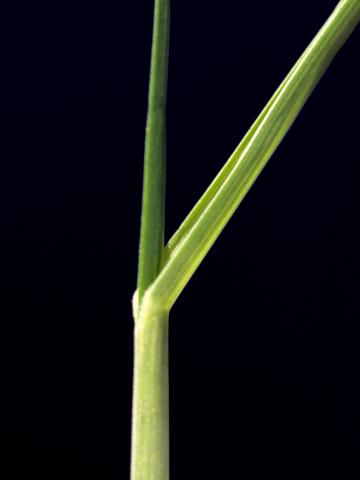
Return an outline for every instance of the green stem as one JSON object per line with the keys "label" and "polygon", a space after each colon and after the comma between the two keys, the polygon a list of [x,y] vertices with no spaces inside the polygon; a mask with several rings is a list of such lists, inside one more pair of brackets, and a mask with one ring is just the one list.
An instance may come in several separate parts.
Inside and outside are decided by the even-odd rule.
{"label": "green stem", "polygon": [[131,480],[167,480],[169,476],[169,426],[168,403],[168,313],[155,307],[148,299],[146,291],[158,274],[162,266],[164,249],[166,143],[166,108],[169,40],[169,0],[155,0],[147,122],[146,127],[141,225],[136,303],[134,307],[135,330],[134,335],[134,369],[133,392]]}
{"label": "green stem", "polygon": [[147,300],[145,295],[138,317],[135,322],[134,348],[135,354],[133,394],[132,441],[131,480],[169,480],[169,434],[168,379],[168,313],[157,309]]}

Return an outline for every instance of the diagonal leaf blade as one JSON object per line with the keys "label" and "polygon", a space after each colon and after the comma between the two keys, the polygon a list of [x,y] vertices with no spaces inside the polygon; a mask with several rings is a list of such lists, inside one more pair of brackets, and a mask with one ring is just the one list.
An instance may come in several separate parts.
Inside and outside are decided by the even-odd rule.
{"label": "diagonal leaf blade", "polygon": [[279,88],[250,130],[211,185],[172,238],[166,248],[166,263],[154,282],[147,291],[152,301],[166,309],[170,309],[189,280],[268,161],[295,120],[298,114],[334,57],[356,26],[360,20],[360,0],[341,0],[324,25]]}

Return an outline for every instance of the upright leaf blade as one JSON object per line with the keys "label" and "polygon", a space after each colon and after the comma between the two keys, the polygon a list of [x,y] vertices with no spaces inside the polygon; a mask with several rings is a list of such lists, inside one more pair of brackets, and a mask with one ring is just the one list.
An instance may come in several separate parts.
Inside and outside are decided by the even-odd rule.
{"label": "upright leaf blade", "polygon": [[145,144],[143,188],[141,224],[138,273],[138,299],[140,304],[144,292],[154,280],[161,268],[164,246],[165,200],[165,175],[166,153],[166,107],[169,37],[169,0],[155,0],[150,79]]}

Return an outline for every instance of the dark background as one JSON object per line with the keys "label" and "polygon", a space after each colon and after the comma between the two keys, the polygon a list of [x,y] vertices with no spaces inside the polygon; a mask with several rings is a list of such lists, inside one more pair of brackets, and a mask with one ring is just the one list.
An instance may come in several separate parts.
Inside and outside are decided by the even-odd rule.
{"label": "dark background", "polygon": [[[129,476],[132,345],[131,295],[135,287],[140,207],[142,162],[152,19],[152,1],[96,0],[2,2],[0,9],[1,231],[0,250],[1,360],[0,473],[2,479],[121,479]],[[360,478],[360,433],[359,212],[359,56],[360,38],[358,30],[339,54],[295,124],[172,311],[170,341],[172,479],[268,479],[312,477]],[[336,0],[266,1],[173,1],[168,112],[168,157],[167,234],[171,234],[224,162],[299,55],[336,5]]]}

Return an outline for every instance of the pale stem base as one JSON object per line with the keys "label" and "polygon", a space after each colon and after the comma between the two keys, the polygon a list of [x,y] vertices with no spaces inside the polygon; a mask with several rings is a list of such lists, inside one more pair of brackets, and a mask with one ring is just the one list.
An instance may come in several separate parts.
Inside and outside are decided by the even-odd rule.
{"label": "pale stem base", "polygon": [[169,403],[168,398],[169,394],[168,383],[168,313],[153,313],[144,311],[135,323],[134,340],[134,374],[133,395],[132,430],[131,480],[169,480]]}

